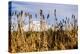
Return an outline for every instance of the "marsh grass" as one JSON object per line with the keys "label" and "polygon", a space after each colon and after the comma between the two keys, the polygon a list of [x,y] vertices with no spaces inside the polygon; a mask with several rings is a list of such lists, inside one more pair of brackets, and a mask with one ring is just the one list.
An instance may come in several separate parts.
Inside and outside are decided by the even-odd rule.
{"label": "marsh grass", "polygon": [[77,49],[78,48],[78,44],[77,40],[78,42],[77,37],[77,33],[74,32],[78,32],[76,30],[68,31],[59,31],[61,30],[54,31],[51,29],[47,30],[49,31],[37,32],[30,32],[32,31],[28,32],[24,32],[24,33],[23,37],[20,32],[19,34],[16,30],[16,32],[11,32],[11,37],[10,35],[11,39],[12,40],[8,40],[11,41],[11,46],[8,47],[12,48],[8,50],[11,52],[28,52],[41,51],[56,50],[60,50],[73,49]]}

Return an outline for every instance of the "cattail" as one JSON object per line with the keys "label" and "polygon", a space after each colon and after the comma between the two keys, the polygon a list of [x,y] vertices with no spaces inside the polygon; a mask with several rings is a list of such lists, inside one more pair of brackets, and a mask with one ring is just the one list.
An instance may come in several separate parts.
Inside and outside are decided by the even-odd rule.
{"label": "cattail", "polygon": [[37,14],[35,14],[36,19],[37,18]]}
{"label": "cattail", "polygon": [[19,14],[17,14],[17,19],[19,16]]}
{"label": "cattail", "polygon": [[64,19],[62,19],[62,20],[64,24]]}
{"label": "cattail", "polygon": [[43,14],[43,19],[45,19],[44,15]]}
{"label": "cattail", "polygon": [[14,14],[15,16],[17,13],[17,11],[15,11]]}
{"label": "cattail", "polygon": [[56,18],[56,8],[54,11],[54,15]]}
{"label": "cattail", "polygon": [[56,8],[54,11],[55,20],[57,21],[56,12]]}
{"label": "cattail", "polygon": [[42,8],[41,10],[40,8],[40,16],[42,16],[43,12]]}
{"label": "cattail", "polygon": [[21,17],[23,13],[23,12],[21,9]]}
{"label": "cattail", "polygon": [[25,16],[29,16],[28,15],[25,11]]}
{"label": "cattail", "polygon": [[49,17],[49,13],[47,16],[47,20]]}

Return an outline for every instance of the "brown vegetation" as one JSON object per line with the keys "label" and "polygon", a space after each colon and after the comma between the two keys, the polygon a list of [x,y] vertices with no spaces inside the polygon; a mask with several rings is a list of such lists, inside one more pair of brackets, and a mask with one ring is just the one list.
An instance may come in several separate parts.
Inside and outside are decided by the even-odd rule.
{"label": "brown vegetation", "polygon": [[52,29],[47,30],[49,31],[39,32],[24,32],[24,35],[23,35],[20,33],[16,32],[12,32],[10,38],[11,36],[11,40],[8,40],[12,42],[10,42],[11,46],[8,47],[10,47],[9,51],[12,52],[24,52],[39,51],[54,50],[58,50],[73,49],[77,49],[78,47],[77,36],[77,32],[76,34],[74,30],[72,31],[59,31],[61,30],[56,31],[52,31]]}

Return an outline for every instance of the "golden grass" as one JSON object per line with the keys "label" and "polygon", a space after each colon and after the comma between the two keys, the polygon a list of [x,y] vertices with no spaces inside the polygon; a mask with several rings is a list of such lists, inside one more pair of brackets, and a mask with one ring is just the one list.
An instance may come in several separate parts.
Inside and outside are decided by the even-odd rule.
{"label": "golden grass", "polygon": [[18,52],[27,52],[42,51],[54,50],[58,50],[73,49],[77,49],[78,47],[78,41],[77,34],[77,30],[67,31],[63,31],[57,30],[59,31],[52,31],[50,28],[48,31],[38,32],[24,32],[23,36],[21,33],[20,33],[16,31],[17,32],[11,32],[11,34],[9,34],[9,38],[10,36],[9,41],[9,52],[15,53]]}

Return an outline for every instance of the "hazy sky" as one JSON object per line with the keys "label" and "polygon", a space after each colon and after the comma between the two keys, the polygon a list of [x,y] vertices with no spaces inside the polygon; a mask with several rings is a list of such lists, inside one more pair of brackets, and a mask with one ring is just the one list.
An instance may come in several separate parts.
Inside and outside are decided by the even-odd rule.
{"label": "hazy sky", "polygon": [[[45,3],[39,3],[25,2],[12,2],[12,11],[17,10],[18,11],[23,10],[30,13],[31,14],[32,14],[33,21],[34,20],[39,20],[40,18],[39,13],[41,8],[43,11],[44,16],[45,14],[45,18],[49,25],[50,24],[54,24],[54,9],[56,9],[56,14],[58,19],[58,23],[61,19],[65,19],[66,17],[66,16],[71,19],[72,14],[74,14],[77,19],[78,17],[78,6],[77,5],[65,4],[59,4]],[[48,20],[47,18],[47,15],[49,12],[50,16]],[[35,18],[35,13],[39,14],[38,15],[37,18]],[[27,20],[25,21],[28,21],[28,17],[24,18]],[[17,22],[15,21],[12,19],[13,22]],[[13,18],[16,18],[14,15]]]}

